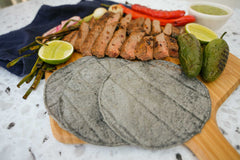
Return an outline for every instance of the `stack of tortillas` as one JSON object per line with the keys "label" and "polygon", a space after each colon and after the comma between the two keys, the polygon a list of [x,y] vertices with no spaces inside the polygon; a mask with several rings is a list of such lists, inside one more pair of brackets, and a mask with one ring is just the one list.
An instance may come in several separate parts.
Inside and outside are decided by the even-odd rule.
{"label": "stack of tortillas", "polygon": [[159,149],[169,147],[178,144],[182,144],[201,131],[202,128],[210,116],[211,108],[211,102],[207,88],[197,79],[189,79],[182,73],[180,67],[170,62],[159,60],[145,62],[137,61],[133,62],[115,58],[107,58],[99,59],[89,56],[80,59],[56,71],[49,77],[45,86],[44,97],[45,104],[49,114],[56,120],[61,127],[88,143],[99,145],[113,146],[124,145],[135,145],[147,148],[155,148]]}

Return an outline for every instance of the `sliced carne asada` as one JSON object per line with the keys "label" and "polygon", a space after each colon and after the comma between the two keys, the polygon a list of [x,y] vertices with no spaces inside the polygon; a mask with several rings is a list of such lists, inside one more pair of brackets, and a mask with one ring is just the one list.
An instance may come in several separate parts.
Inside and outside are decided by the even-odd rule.
{"label": "sliced carne asada", "polygon": [[154,42],[153,57],[156,59],[162,59],[169,56],[169,53],[166,39],[165,38],[164,33],[160,33],[162,34],[158,34],[156,37],[155,35]]}
{"label": "sliced carne asada", "polygon": [[146,34],[149,35],[151,32],[151,20],[148,18],[146,18],[143,25],[143,28]]}
{"label": "sliced carne asada", "polygon": [[143,31],[143,25],[144,21],[145,21],[143,17],[142,17],[135,19],[130,22],[127,29],[127,33],[130,35],[132,32]]}
{"label": "sliced carne asada", "polygon": [[111,40],[107,48],[106,53],[107,56],[116,58],[117,57],[120,55],[120,51],[123,44],[126,38],[126,28],[121,28],[115,32],[112,39]]}
{"label": "sliced carne asada", "polygon": [[177,38],[180,33],[180,31],[178,27],[174,27],[173,25],[172,30],[172,35],[171,36],[175,38]]}
{"label": "sliced carne asada", "polygon": [[95,25],[96,21],[94,17],[93,16],[89,22],[89,30],[93,29],[94,25]]}
{"label": "sliced carne asada", "polygon": [[164,31],[163,29],[163,33],[169,36],[172,34],[172,26],[174,26],[170,23],[167,23],[165,26]]}
{"label": "sliced carne asada", "polygon": [[122,47],[121,50],[120,56],[125,59],[132,60],[136,59],[135,58],[135,49],[138,42],[141,41],[142,38],[145,34],[145,32],[141,32],[137,31],[139,32],[132,32],[128,38],[127,38]]}
{"label": "sliced carne asada", "polygon": [[105,51],[107,46],[109,42],[112,38],[114,32],[120,19],[121,15],[119,13],[115,13],[113,16],[108,19],[105,25],[103,30],[98,37],[93,45],[91,52],[92,52],[92,55],[94,55],[99,58],[101,58],[105,56]]}
{"label": "sliced carne asada", "polygon": [[130,14],[126,15],[127,16],[121,18],[119,28],[114,34],[111,40],[108,45],[107,49],[106,50],[106,55],[108,55],[110,57],[115,57],[115,58],[119,56],[120,54],[120,52],[122,45],[126,38],[126,34],[127,28],[131,20],[132,16],[133,15]]}
{"label": "sliced carne asada", "polygon": [[127,28],[129,24],[132,19],[132,15],[131,14],[127,14],[126,16],[121,18],[119,27],[122,28]]}
{"label": "sliced carne asada", "polygon": [[93,27],[89,32],[80,49],[80,53],[81,52],[83,56],[92,56],[91,49],[95,41],[103,29],[105,24],[109,17],[110,17],[114,14],[111,12],[106,12],[101,18],[97,20],[97,21]]}
{"label": "sliced carne asada", "polygon": [[152,33],[151,31],[152,35],[156,35],[162,32],[161,31],[160,21],[156,20],[153,20],[152,23]]}
{"label": "sliced carne asada", "polygon": [[71,32],[65,36],[62,40],[66,41],[72,44],[73,46],[77,37],[78,31],[73,31]]}
{"label": "sliced carne asada", "polygon": [[137,44],[135,51],[135,55],[137,58],[138,59],[144,61],[152,60],[153,58],[153,36],[147,36],[143,37],[141,41]]}
{"label": "sliced carne asada", "polygon": [[175,38],[168,36],[165,35],[165,39],[167,43],[169,55],[172,57],[177,58],[178,57],[178,53],[179,47],[177,43],[177,40]]}
{"label": "sliced carne asada", "polygon": [[88,34],[89,30],[89,24],[85,22],[81,22],[83,23],[80,25],[78,34],[74,47],[77,52],[80,52],[80,48],[82,45]]}

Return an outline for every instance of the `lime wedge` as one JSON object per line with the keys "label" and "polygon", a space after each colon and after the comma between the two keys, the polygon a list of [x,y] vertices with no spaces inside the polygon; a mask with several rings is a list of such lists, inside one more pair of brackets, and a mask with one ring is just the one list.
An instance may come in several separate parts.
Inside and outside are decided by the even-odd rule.
{"label": "lime wedge", "polygon": [[215,32],[208,28],[202,25],[195,23],[190,23],[185,26],[185,29],[188,34],[189,33],[193,34],[199,41],[203,43],[207,43],[213,40],[214,39],[218,38],[218,36]]}
{"label": "lime wedge", "polygon": [[49,42],[48,41],[47,45],[42,46],[39,50],[38,54],[39,58],[43,60],[45,62],[49,64],[54,64],[54,65],[63,63],[67,61],[71,56],[74,50],[73,45],[65,41],[59,40],[53,40]]}

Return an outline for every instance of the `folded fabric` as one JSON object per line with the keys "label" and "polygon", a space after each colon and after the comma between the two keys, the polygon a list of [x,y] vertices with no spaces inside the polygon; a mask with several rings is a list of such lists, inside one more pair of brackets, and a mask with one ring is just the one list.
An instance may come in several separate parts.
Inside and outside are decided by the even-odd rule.
{"label": "folded fabric", "polygon": [[[40,36],[47,31],[52,28],[60,24],[64,20],[68,19],[73,16],[79,16],[82,18],[90,14],[98,7],[100,7],[100,3],[109,4],[114,4],[115,2],[101,0],[97,0],[89,1],[83,0],[75,5],[63,5],[54,7],[46,5],[41,6],[36,16],[32,22],[28,25],[18,30],[16,30],[0,36],[0,66],[4,67],[9,71],[19,76],[23,76],[31,71],[31,69],[36,61],[37,55],[32,56],[23,58],[16,64],[12,67],[8,68],[6,67],[7,63],[20,56],[18,52],[19,49],[34,41],[36,36]],[[31,53],[29,50],[22,55]]]}

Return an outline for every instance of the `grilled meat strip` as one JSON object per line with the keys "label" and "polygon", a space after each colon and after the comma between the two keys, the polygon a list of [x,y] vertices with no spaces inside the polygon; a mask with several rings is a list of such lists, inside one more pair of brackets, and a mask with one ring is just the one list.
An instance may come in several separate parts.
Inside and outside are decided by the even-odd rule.
{"label": "grilled meat strip", "polygon": [[172,29],[172,35],[171,36],[175,38],[179,37],[177,36],[180,35],[180,31],[179,28],[173,26]]}
{"label": "grilled meat strip", "polygon": [[80,52],[80,49],[82,45],[88,34],[89,30],[89,24],[85,22],[81,22],[83,23],[80,25],[78,34],[74,47],[77,52]]}
{"label": "grilled meat strip", "polygon": [[103,30],[98,37],[93,45],[92,50],[92,54],[99,58],[101,58],[105,56],[105,49],[106,49],[109,42],[112,38],[114,32],[120,19],[121,15],[119,13],[115,13],[113,16],[108,19],[105,25]]}
{"label": "grilled meat strip", "polygon": [[153,57],[156,59],[162,59],[169,56],[168,46],[167,45],[167,41],[166,41],[164,33],[160,33],[162,34],[157,34],[159,35],[155,36],[154,40],[154,44]]}
{"label": "grilled meat strip", "polygon": [[156,20],[153,20],[152,23],[152,32],[151,33],[153,36],[158,34],[162,32],[161,31],[160,21]]}
{"label": "grilled meat strip", "polygon": [[80,53],[81,52],[83,56],[90,56],[92,55],[91,50],[94,43],[97,38],[103,29],[105,24],[109,17],[110,17],[114,14],[111,12],[106,12],[101,18],[97,20],[97,21],[93,27],[89,32],[80,49]]}
{"label": "grilled meat strip", "polygon": [[120,55],[120,51],[123,44],[126,38],[126,28],[121,28],[115,32],[112,39],[109,44],[106,51],[106,55],[110,56],[108,57],[113,57],[115,58],[119,56]]}
{"label": "grilled meat strip", "polygon": [[164,30],[163,31],[164,34],[170,36],[172,33],[172,29],[173,25],[171,23],[167,23],[165,26]]}
{"label": "grilled meat strip", "polygon": [[137,31],[138,32],[132,32],[128,38],[127,38],[122,47],[121,50],[120,56],[125,59],[132,60],[136,59],[135,58],[135,49],[137,44],[142,38],[145,34],[145,32],[141,32]]}
{"label": "grilled meat strip", "polygon": [[66,41],[70,43],[74,46],[75,42],[77,38],[78,30],[74,31],[73,31],[66,35],[62,40]]}
{"label": "grilled meat strip", "polygon": [[141,41],[137,44],[137,46],[135,50],[135,56],[138,57],[136,58],[141,60],[144,61],[152,60],[153,58],[153,36],[146,36],[144,37],[143,37]]}
{"label": "grilled meat strip", "polygon": [[167,43],[169,55],[172,57],[178,58],[176,57],[178,57],[178,53],[179,47],[177,43],[177,40],[174,38],[169,36],[165,36],[165,39]]}
{"label": "grilled meat strip", "polygon": [[133,15],[129,14],[127,15],[120,20],[120,25],[119,29],[115,32],[110,42],[109,43],[109,44],[106,51],[106,55],[108,55],[110,57],[115,57],[115,58],[119,56],[120,54],[120,50],[126,38],[126,30],[128,29],[126,29],[131,20],[132,16]]}
{"label": "grilled meat strip", "polygon": [[145,21],[143,17],[139,17],[141,18],[138,18],[134,20],[132,20],[128,26],[127,31],[127,32],[129,35],[133,32],[143,31],[143,25],[144,21]]}
{"label": "grilled meat strip", "polygon": [[93,29],[94,25],[95,25],[96,21],[94,17],[93,16],[89,22],[89,30]]}
{"label": "grilled meat strip", "polygon": [[151,20],[148,18],[146,18],[143,25],[143,28],[146,34],[149,35],[151,32]]}
{"label": "grilled meat strip", "polygon": [[132,15],[131,14],[127,14],[126,16],[121,18],[119,28],[127,28],[129,24],[132,19]]}

